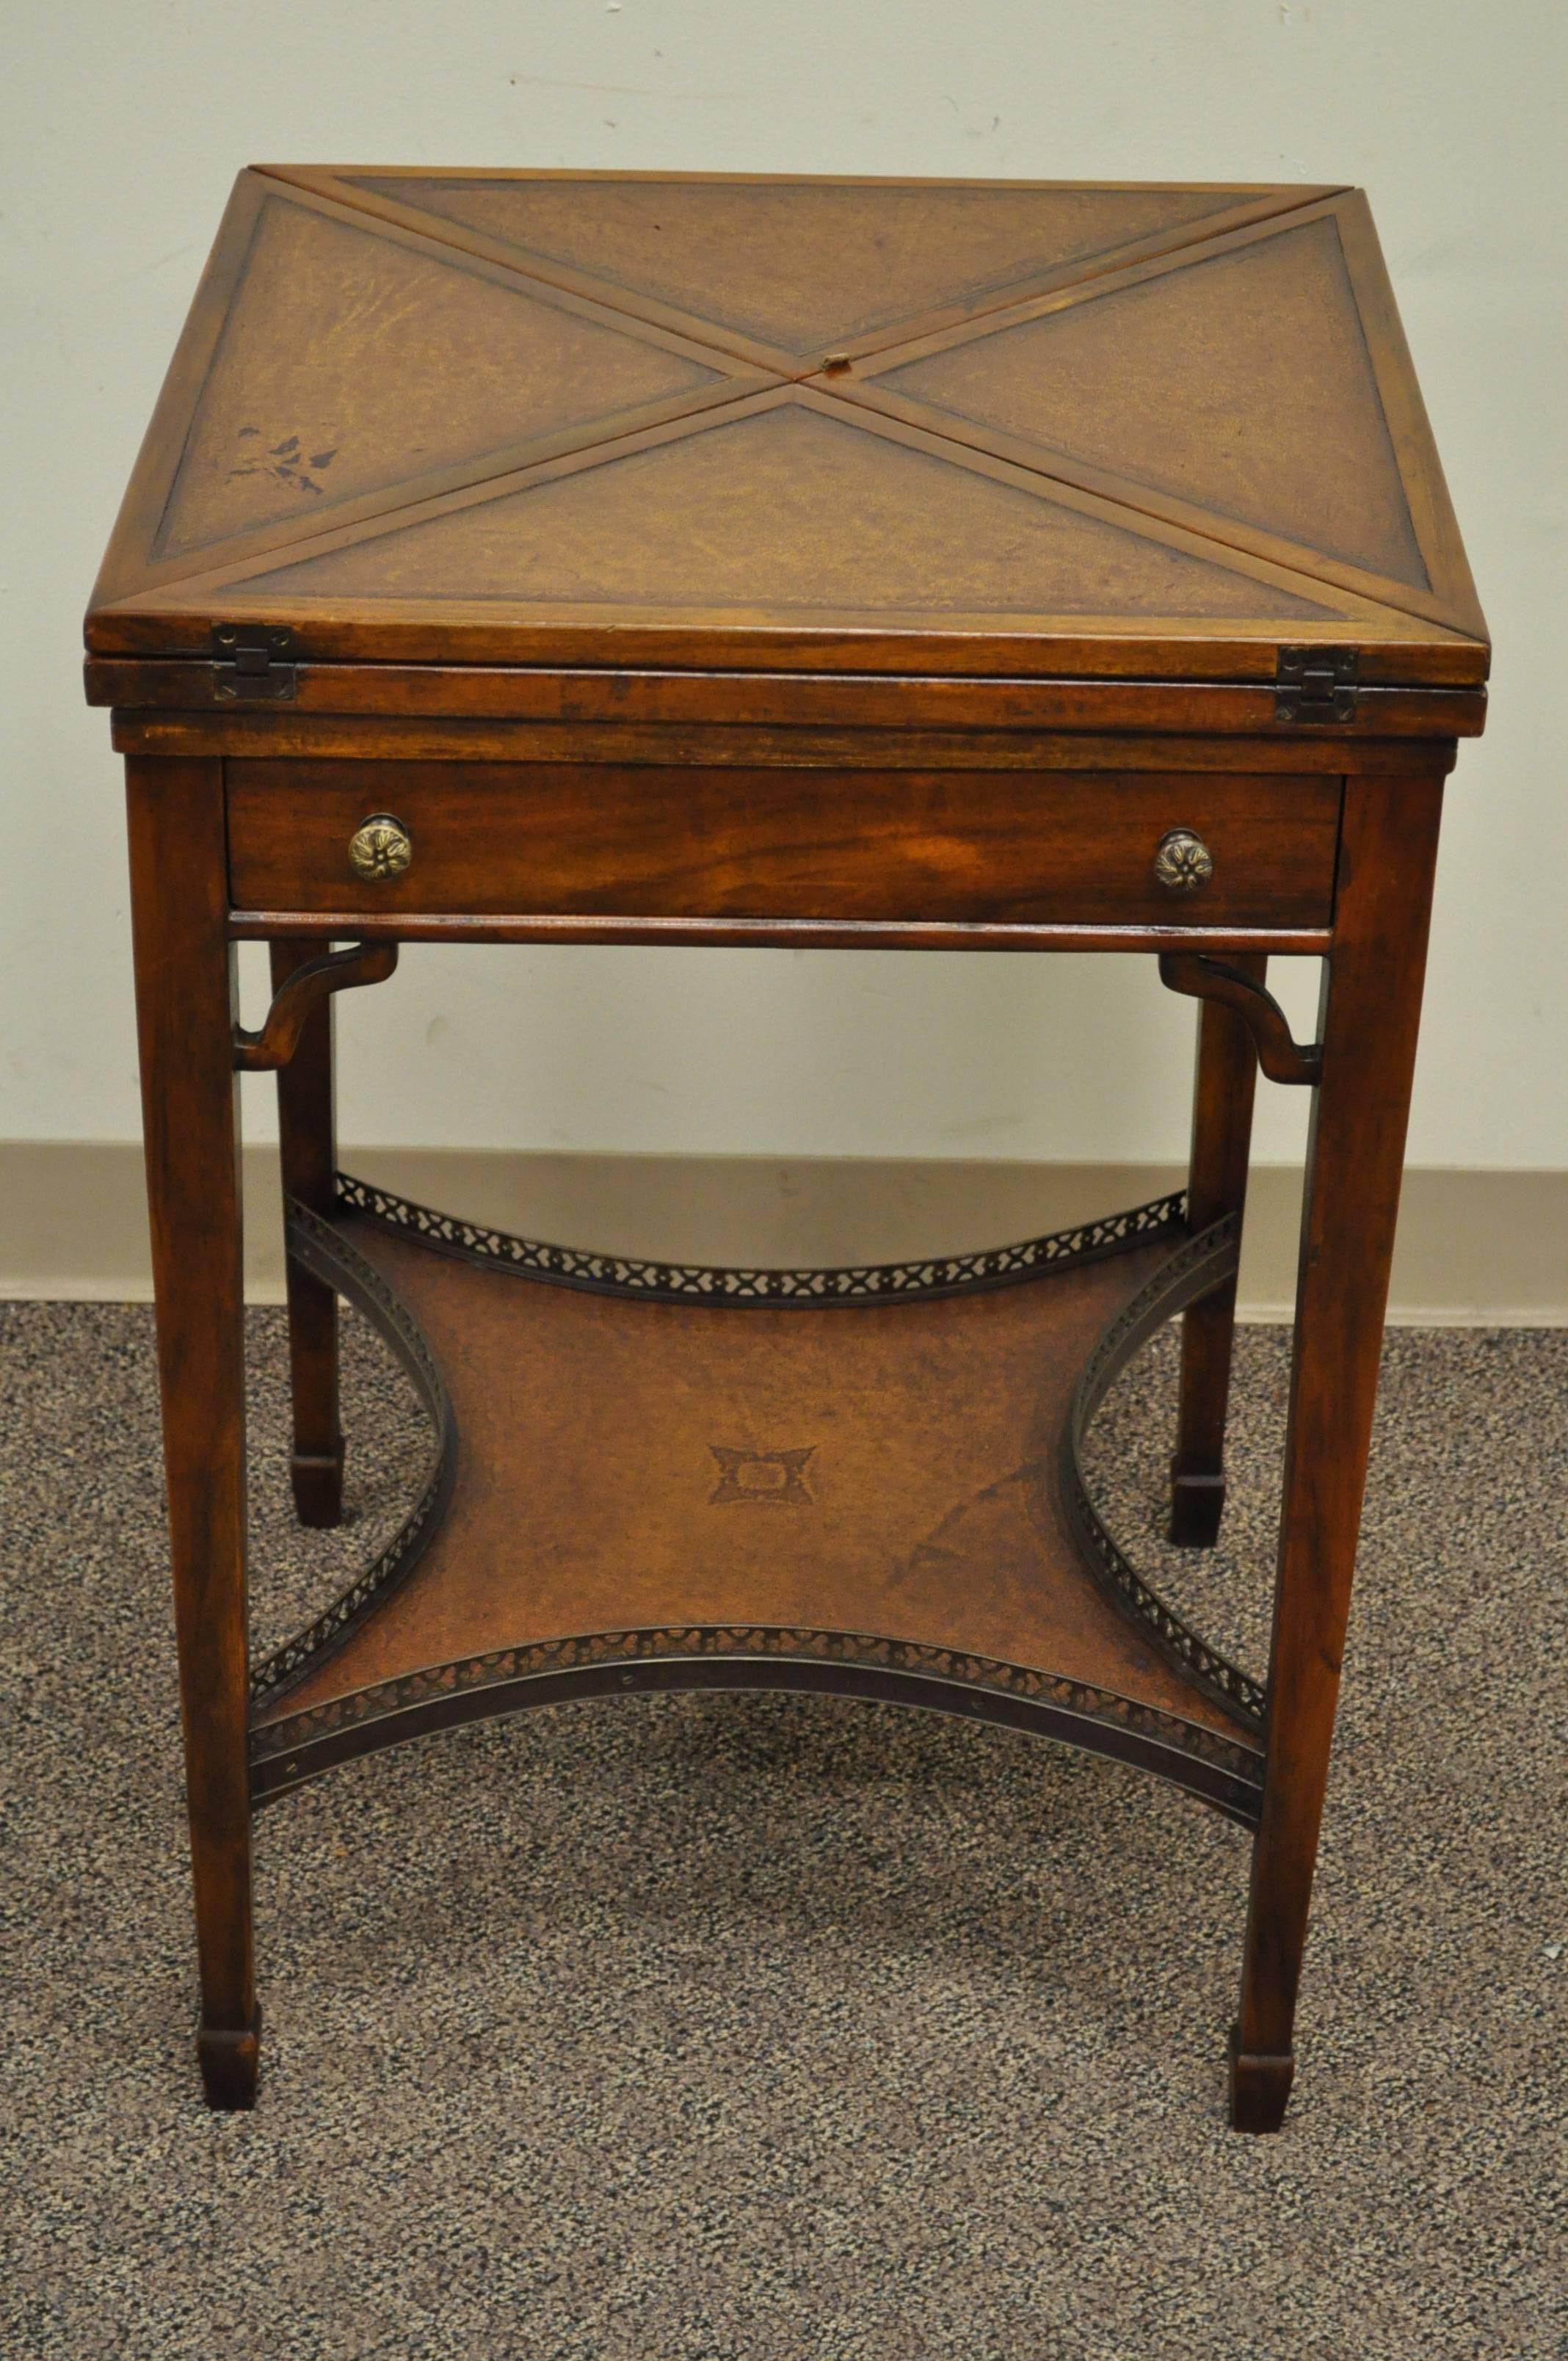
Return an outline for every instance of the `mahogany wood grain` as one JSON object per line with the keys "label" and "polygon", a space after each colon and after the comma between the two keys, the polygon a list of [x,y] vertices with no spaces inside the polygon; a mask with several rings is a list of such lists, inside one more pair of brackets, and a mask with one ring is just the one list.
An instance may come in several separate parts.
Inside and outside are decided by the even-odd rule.
{"label": "mahogany wood grain", "polygon": [[1420,783],[1359,779],[1346,785],[1334,941],[1323,972],[1321,1080],[1314,1097],[1302,1230],[1280,1543],[1270,1662],[1268,1741],[1263,1814],[1255,1847],[1239,2017],[1233,2050],[1233,2118],[1239,2129],[1276,2129],[1288,2094],[1293,2026],[1337,1698],[1372,1426],[1418,1031],[1442,798],[1442,776]]}
{"label": "mahogany wood grain", "polygon": [[[1183,1314],[1177,1444],[1171,1466],[1172,1498],[1169,1539],[1179,1546],[1211,1547],[1216,1543],[1224,1502],[1223,1445],[1231,1371],[1237,1283],[1234,1273]],[[1257,1063],[1254,1042],[1241,1016],[1212,999],[1201,1007],[1189,1184],[1189,1220],[1199,1230],[1230,1213],[1242,1215],[1245,1207]],[[1242,954],[1233,963],[1261,985],[1266,978],[1266,956]]]}
{"label": "mahogany wood grain", "polygon": [[[620,731],[629,759],[668,759],[672,742],[690,760],[770,760],[727,733],[747,724],[759,749],[772,739],[779,750],[770,759],[876,762],[876,732],[900,741],[938,732],[958,759],[984,765],[1051,761],[1052,740],[1094,735],[1080,759],[1106,763],[1120,742],[1124,764],[1137,765],[1146,733],[1167,733],[1169,761],[1236,762],[1240,767],[1332,767],[1333,749],[1359,761],[1398,761],[1398,739],[1475,735],[1485,726],[1485,689],[1360,687],[1354,720],[1304,739],[1279,731],[1273,687],[1229,683],[751,674],[401,664],[296,664],[294,697],[263,713],[214,708],[210,664],[172,659],[93,657],[84,667],[88,703],[115,707],[115,745],[131,752],[130,731],[182,730],[148,751],[352,752],[369,730],[389,734],[374,752],[397,752],[391,733],[442,716],[477,754],[509,744],[515,754],[534,748],[554,759],[611,759],[618,749],[606,738],[596,752],[592,730]],[[1201,759],[1186,733],[1246,737],[1256,753],[1234,757],[1209,749]],[[640,758],[630,732],[663,732],[664,754],[646,737]],[[1243,668],[1256,674],[1268,651],[1250,647]],[[325,736],[327,716],[337,720],[339,744]],[[444,741],[436,751],[462,752],[463,745]],[[825,751],[806,755],[815,734]]]}
{"label": "mahogany wood grain", "polygon": [[682,725],[375,720],[369,716],[311,717],[250,729],[214,717],[115,714],[114,741],[120,752],[228,753],[237,757],[335,757],[353,761],[606,763],[712,767],[908,771],[1136,771],[1338,774],[1347,769],[1413,774],[1431,769],[1434,741],[1429,737],[1296,740],[1093,734],[1087,730],[993,733],[843,728],[825,730]]}
{"label": "mahogany wood grain", "polygon": [[199,2051],[207,2095],[215,2106],[248,2106],[254,2099],[259,2049],[251,1913],[251,1845],[247,1763],[247,1665],[243,1301],[236,1080],[233,1063],[235,980],[224,886],[224,813],[220,765],[208,761],[131,759],[127,766],[132,912],[144,1123],[174,1593],[202,1996]]}
{"label": "mahogany wood grain", "polygon": [[1317,1041],[1299,1042],[1292,1034],[1285,1012],[1265,985],[1255,982],[1246,967],[1236,965],[1198,949],[1190,948],[1161,953],[1159,977],[1168,989],[1231,1007],[1250,1032],[1262,1074],[1278,1084],[1314,1086],[1321,1075],[1321,1051]]}
{"label": "mahogany wood grain", "polygon": [[[389,915],[551,915],[1027,924],[1057,922],[1321,928],[1331,917],[1340,786],[1335,777],[1131,774],[903,773],[381,763],[370,779],[362,764],[233,760],[226,764],[232,898],[241,907],[339,908],[347,895]],[[364,819],[377,809],[396,815],[412,837],[413,859],[401,874],[367,889],[354,877],[346,849]],[[1197,893],[1176,894],[1157,882],[1153,864],[1163,836],[1179,826],[1196,830],[1212,851],[1214,873]]]}
{"label": "mahogany wood grain", "polygon": [[565,943],[795,950],[824,950],[1020,952],[1162,952],[1169,948],[1223,954],[1256,950],[1277,954],[1321,955],[1332,940],[1331,928],[1204,928],[1193,924],[1157,927],[851,921],[574,917],[488,917],[462,912],[442,917],[238,910],[230,913],[229,931],[235,939],[269,939],[278,933],[329,940],[349,934],[369,940],[533,944]]}
{"label": "mahogany wood grain", "polygon": [[[946,615],[920,633],[876,625],[862,617],[726,621],[607,612],[547,622],[505,616],[495,603],[457,601],[433,623],[413,610],[414,602],[389,599],[371,629],[344,616],[324,598],[313,608],[302,596],[259,594],[215,579],[175,586],[139,607],[126,601],[88,620],[90,653],[151,657],[200,655],[216,619],[291,622],[305,661],[525,667],[553,672],[606,664],[609,671],[768,674],[785,672],[905,677],[924,660],[938,677],[978,680],[1034,675],[1043,685],[1062,677],[1130,682],[1193,680],[1231,693],[1215,697],[1213,729],[1255,730],[1273,722],[1274,695],[1232,685],[1274,681],[1281,643],[1354,644],[1364,681],[1398,689],[1476,687],[1486,679],[1490,650],[1460,635],[1381,611],[1348,607],[1316,622],[1292,617],[1290,629],[1233,618],[1218,628],[1190,630],[1191,618],[1153,617],[1113,638],[1095,634],[1091,617],[1049,633],[1012,629],[970,614]],[[1435,708],[1420,734],[1448,734]],[[1396,730],[1401,708],[1391,701],[1387,710]]]}
{"label": "mahogany wood grain", "polygon": [[[286,1255],[285,1269],[289,1320],[293,1435],[291,1472],[297,1513],[307,1527],[330,1527],[341,1521],[345,1446],[339,1416],[337,1298],[334,1290],[315,1278],[291,1255]],[[324,1218],[333,1213],[336,1165],[334,1097],[334,995],[325,994],[310,1009],[291,1059],[278,1070],[277,1081],[282,1188],[285,1197],[296,1199]],[[270,967],[274,994],[321,951],[316,940],[281,938],[270,942]]]}
{"label": "mahogany wood grain", "polygon": [[[258,2070],[247,1781],[244,1440],[232,940],[267,939],[281,983],[335,939],[591,943],[1168,953],[1212,955],[1246,983],[1276,952],[1323,956],[1327,981],[1299,1294],[1262,1802],[1233,2066],[1233,2120],[1269,2130],[1282,2114],[1371,1424],[1443,774],[1485,718],[1489,648],[1365,201],[1343,189],[807,181],[782,178],[269,167],[240,177],[134,472],[87,620],[87,685],[127,760],[137,988],[208,2096],[248,2105]],[[637,1385],[636,1318],[697,1386],[707,1313],[563,1301],[539,1288],[507,1314],[487,1292],[444,1341],[491,1466],[532,1454],[568,1542],[598,1511],[549,1436],[579,1405],[546,1389],[521,1422],[469,1349],[509,1367],[510,1321]],[[534,1565],[497,1488],[468,1499],[482,1555],[464,1563],[457,1523],[350,1639],[365,1675],[511,1633],[562,1570]],[[864,1367],[861,1484],[845,1490],[865,1614],[891,1616],[898,1586],[939,1632],[954,1603],[940,1564],[874,1550],[878,1398],[919,1420],[945,1323],[938,1305],[847,1312]],[[611,1583],[598,1558],[554,1601],[564,1631],[622,1622],[632,1590],[660,1614],[829,1612],[838,1565],[801,1564],[762,1552],[665,1558]],[[1119,1606],[1079,1592],[1023,1525],[974,1631],[1118,1678],[1130,1643]],[[1204,1005],[1194,1114],[1190,1205],[1198,1222],[1242,1210],[1255,1064],[1243,1008]],[[1174,1480],[1176,1537],[1211,1541],[1219,1513],[1234,1289],[1187,1313]],[[341,1510],[334,1290],[290,1261],[296,1501],[309,1521]],[[332,1017],[323,1002],[279,1078],[285,1187],[321,1217],[333,1209]],[[1000,1348],[969,1387],[992,1441],[973,1462],[977,1499],[1021,1434],[1003,1379],[1039,1383],[1025,1306],[993,1295],[977,1324]],[[1354,708],[1325,727],[1275,694],[1289,648],[1344,651]],[[404,819],[415,857],[400,879],[367,884],[348,866],[348,838],[376,810]],[[1178,825],[1211,844],[1213,879],[1190,895],[1155,884],[1154,849]],[[260,680],[211,658],[252,621],[288,627],[291,669]],[[641,1478],[612,1386],[598,1404],[599,1455],[629,1499]]]}
{"label": "mahogany wood grain", "polygon": [[318,947],[277,986],[260,1029],[235,1028],[235,1064],[241,1072],[276,1071],[287,1065],[297,1050],[311,1014],[323,1000],[340,990],[386,980],[396,969],[399,949],[394,941],[372,945],[355,943],[335,949]]}

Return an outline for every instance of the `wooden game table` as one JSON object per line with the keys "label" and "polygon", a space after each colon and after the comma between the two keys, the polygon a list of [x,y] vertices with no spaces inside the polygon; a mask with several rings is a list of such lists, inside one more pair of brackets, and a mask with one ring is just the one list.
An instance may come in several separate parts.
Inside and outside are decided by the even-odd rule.
{"label": "wooden game table", "polygon": [[[476,1718],[558,1700],[681,1688],[817,1690],[966,1714],[1105,1753],[1173,1782],[1253,1831],[1252,1892],[1231,2061],[1233,2121],[1263,2131],[1281,2121],[1376,1382],[1444,776],[1483,716],[1487,643],[1365,201],[1345,188],[1040,184],[261,167],[240,175],[128,489],[87,621],[87,683],[126,760],[137,997],[208,2097],[249,2105],[259,2063],[250,1876],[256,1809],[352,1756]],[[1201,1008],[1191,1171],[1185,1191],[1062,1235],[905,1265],[795,1271],[684,1268],[498,1235],[336,1172],[330,994],[388,976],[402,945],[433,941],[1141,952]],[[1157,1594],[1104,1523],[1080,1466],[1082,1438],[1114,1374],[1165,1320],[1184,1322],[1171,1532],[1192,1548],[1215,1542],[1253,1088],[1258,1070],[1313,1096],[1272,1648],[1267,1666],[1234,1665]],[[281,1118],[298,1511],[317,1526],[342,1513],[335,1308],[345,1298],[377,1323],[429,1410],[431,1443],[403,1530],[321,1618],[265,1662],[247,1649],[237,1071],[277,1070]],[[1297,1041],[1265,982],[1271,952],[1322,961],[1318,1038]],[[258,1031],[237,1023],[235,948],[268,941],[275,997]]]}

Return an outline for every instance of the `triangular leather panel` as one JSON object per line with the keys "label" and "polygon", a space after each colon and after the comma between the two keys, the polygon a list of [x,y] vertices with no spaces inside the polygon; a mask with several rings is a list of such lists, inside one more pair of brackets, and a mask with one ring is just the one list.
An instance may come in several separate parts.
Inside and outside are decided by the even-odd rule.
{"label": "triangular leather panel", "polygon": [[495,240],[524,268],[558,266],[803,358],[947,304],[975,300],[1151,236],[1232,212],[1239,192],[1223,189],[1104,189],[788,181],[670,181],[642,177],[577,179],[374,174],[341,177],[343,191],[362,191]]}
{"label": "triangular leather panel", "polygon": [[591,430],[641,406],[720,385],[721,370],[553,300],[552,291],[446,249],[444,255],[274,194],[260,205],[241,280],[203,386],[152,554],[165,562],[284,522],[307,530],[340,504],[570,428]]}
{"label": "triangular leather panel", "polygon": [[511,614],[565,607],[699,609],[740,620],[756,613],[1067,615],[1321,619],[1334,610],[1092,512],[991,472],[789,401],[724,416],[623,456],[543,471],[523,489],[466,504],[236,583],[247,598],[502,601]]}
{"label": "triangular leather panel", "polygon": [[1334,218],[1327,214],[1209,253],[1191,248],[1131,284],[1080,299],[883,372],[875,386],[918,404],[933,428],[963,423],[983,448],[992,434],[1011,456],[1077,463],[1202,509],[1213,516],[1420,590],[1429,582]]}

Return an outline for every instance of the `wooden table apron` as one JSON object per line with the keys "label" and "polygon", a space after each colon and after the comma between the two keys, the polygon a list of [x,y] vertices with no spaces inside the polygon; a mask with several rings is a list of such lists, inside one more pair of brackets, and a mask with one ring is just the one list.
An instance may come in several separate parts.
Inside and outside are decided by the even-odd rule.
{"label": "wooden table apron", "polygon": [[[1364,200],[1354,191],[265,169],[242,173],[137,467],[88,619],[88,686],[126,761],[136,984],[208,2098],[250,2105],[260,2050],[250,1894],[254,1809],[346,1757],[490,1711],[660,1687],[805,1687],[970,1714],[1096,1750],[1171,1779],[1253,1830],[1251,1892],[1229,2072],[1235,2126],[1277,2129],[1293,2078],[1293,2026],[1360,1519],[1417,1035],[1443,779],[1485,714],[1486,635]],[[338,1174],[333,1117],[333,995],[389,974],[401,945],[434,940],[1141,952],[1201,1007],[1187,1192],[1016,1246],[842,1272],[705,1271],[497,1235]],[[1229,1663],[1156,1594],[1099,1519],[1078,1449],[1114,1371],[1165,1319],[1183,1318],[1170,1532],[1188,1547],[1215,1542],[1254,1087],[1258,1074],[1312,1097],[1272,1642],[1262,1678]],[[248,1649],[237,1071],[272,1068],[280,1082],[297,1510],[312,1525],[342,1514],[337,1301],[375,1319],[432,1414],[432,1455],[403,1532],[314,1626],[259,1666]],[[1321,959],[1317,1038],[1296,1041],[1266,983],[1271,952]],[[272,1006],[255,1032],[238,1024],[236,944],[270,943]]]}
{"label": "wooden table apron", "polygon": [[[669,929],[682,941],[791,941],[1201,950],[1261,981],[1270,949],[1323,953],[1322,1075],[1314,1094],[1262,1789],[1234,2067],[1238,2123],[1277,2122],[1289,2084],[1293,2019],[1365,1467],[1418,1020],[1433,855],[1451,741],[1316,741],[1290,747],[1298,777],[1330,785],[1334,804],[1332,922],[1314,928],[1029,924],[894,915],[834,922],[677,918]],[[240,1221],[233,951],[236,938],[269,938],[279,983],[330,938],[663,940],[660,917],[602,924],[446,909],[390,919],[371,895],[328,916],[232,906],[225,783],[258,758],[142,751],[186,735],[214,742],[212,724],[119,714],[115,731],[127,758],[141,1049],[191,1806],[204,1992],[202,2057],[215,2096],[247,2095],[254,2077],[257,2015],[251,1935]],[[1209,1001],[1203,1010],[1188,1223],[1198,1231],[1242,1208],[1251,1112],[1254,1040],[1234,1009]],[[1234,1278],[1187,1312],[1175,1484],[1178,1537],[1212,1542],[1217,1528]],[[296,1410],[295,1488],[307,1519],[333,1521],[341,1478],[331,1290],[292,1257],[288,1267]],[[315,1004],[280,1081],[286,1190],[322,1215],[334,1211],[329,999]],[[1195,739],[1180,748],[1125,745],[1118,759],[1193,785],[1168,803],[1173,823],[1228,775],[1266,782],[1278,745]],[[285,809],[292,765],[353,762],[365,814],[406,802],[411,765],[375,753],[373,732],[327,758],[295,751],[275,763]],[[1093,837],[1101,797],[1095,771],[1072,766],[1058,825]],[[831,785],[853,807],[856,773],[780,774]],[[993,848],[997,893],[1010,892],[1015,862],[1005,836]],[[1017,794],[1053,784],[1045,771],[999,774]],[[601,834],[584,852],[590,868],[614,864],[614,839]],[[476,887],[488,871],[482,834],[468,857]],[[319,742],[338,751],[349,741],[329,719]],[[555,785],[574,803],[579,787],[565,764]]]}

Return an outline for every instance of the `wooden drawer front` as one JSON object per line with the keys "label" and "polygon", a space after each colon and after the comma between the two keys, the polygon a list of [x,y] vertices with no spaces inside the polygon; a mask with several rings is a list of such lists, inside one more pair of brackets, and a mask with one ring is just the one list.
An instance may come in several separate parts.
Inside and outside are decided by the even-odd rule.
{"label": "wooden drawer front", "polygon": [[[232,896],[248,911],[880,920],[1320,927],[1331,921],[1341,782],[1320,775],[805,770],[233,759],[227,764]],[[403,874],[367,884],[355,873],[347,848],[365,818],[392,813],[412,839],[412,858]],[[1173,891],[1157,881],[1153,863],[1163,836],[1177,827],[1193,830],[1212,855],[1212,876],[1196,891]]]}

